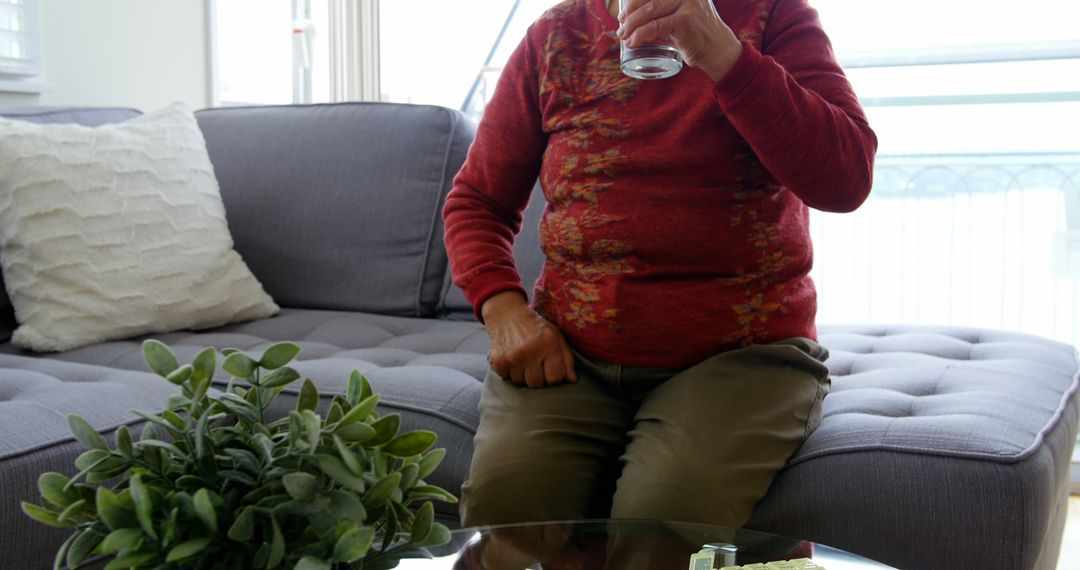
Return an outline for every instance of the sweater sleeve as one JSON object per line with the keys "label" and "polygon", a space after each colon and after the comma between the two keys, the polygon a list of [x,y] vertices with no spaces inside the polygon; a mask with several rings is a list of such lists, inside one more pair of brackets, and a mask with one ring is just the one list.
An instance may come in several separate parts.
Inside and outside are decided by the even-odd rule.
{"label": "sweater sleeve", "polygon": [[764,32],[761,51],[744,41],[743,52],[732,69],[714,85],[714,94],[728,118],[774,177],[810,207],[831,212],[853,211],[865,200],[870,191],[877,140],[867,121],[856,96],[834,56],[830,42],[821,25],[816,11],[804,0],[776,0]]}
{"label": "sweater sleeve", "polygon": [[514,263],[513,252],[514,238],[521,229],[522,215],[539,172],[547,137],[543,129],[539,97],[538,65],[527,34],[508,60],[477,129],[477,133],[462,168],[456,177],[443,209],[445,240],[453,282],[461,288],[479,320],[482,304],[492,296],[503,291],[518,291],[528,298]]}

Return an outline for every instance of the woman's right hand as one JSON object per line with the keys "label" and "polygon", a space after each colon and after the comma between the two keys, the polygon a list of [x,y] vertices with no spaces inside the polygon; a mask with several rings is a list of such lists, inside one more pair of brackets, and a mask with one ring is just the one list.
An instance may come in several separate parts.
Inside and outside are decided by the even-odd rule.
{"label": "woman's right hand", "polygon": [[516,384],[534,388],[557,385],[565,381],[576,382],[573,354],[559,330],[529,307],[524,297],[518,292],[509,291],[494,295],[483,303],[481,311],[490,340],[489,363],[493,371],[503,378]]}

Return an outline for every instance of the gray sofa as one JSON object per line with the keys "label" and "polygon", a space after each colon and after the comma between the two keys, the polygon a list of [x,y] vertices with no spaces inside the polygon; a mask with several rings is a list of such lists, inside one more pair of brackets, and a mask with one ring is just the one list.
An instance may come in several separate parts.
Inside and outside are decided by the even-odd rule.
{"label": "gray sofa", "polygon": [[[488,339],[459,291],[450,284],[442,241],[441,204],[471,140],[475,127],[458,113],[437,107],[360,103],[354,104],[215,109],[197,113],[220,184],[236,248],[283,310],[274,318],[202,331],[155,335],[189,360],[204,346],[244,348],[256,354],[274,341],[293,340],[303,346],[298,368],[325,392],[343,391],[349,371],[359,369],[382,395],[381,411],[402,413],[404,427],[433,429],[449,452],[433,482],[454,491],[461,485],[470,456]],[[824,403],[824,422],[792,460],[754,512],[750,528],[827,543],[905,569],[982,568],[1053,570],[1057,561],[1067,504],[1069,460],[1078,425],[1078,362],[1075,348],[1039,338],[1001,331],[943,327],[851,326],[821,326],[820,341],[830,349],[833,390]],[[133,421],[132,409],[160,410],[173,386],[146,372],[139,354],[139,338],[46,355],[28,354],[5,342],[0,349],[0,569],[47,568],[64,534],[30,521],[19,512],[19,500],[36,499],[36,476],[47,469],[69,472],[81,446],[69,435],[64,416],[77,412],[106,434]],[[0,115],[42,122],[103,123],[128,119],[138,112],[124,109],[0,109]],[[535,227],[544,202],[537,191],[517,245],[518,264],[528,284],[542,264]],[[8,338],[14,323],[10,305],[0,297],[0,340]],[[439,518],[453,524],[456,506],[439,505]]]}

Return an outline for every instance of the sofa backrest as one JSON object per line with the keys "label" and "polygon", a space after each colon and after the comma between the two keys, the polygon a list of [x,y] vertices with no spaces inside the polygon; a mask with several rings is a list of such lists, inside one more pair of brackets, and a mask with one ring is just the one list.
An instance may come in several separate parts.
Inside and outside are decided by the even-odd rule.
{"label": "sofa backrest", "polygon": [[207,109],[196,113],[217,175],[235,247],[275,301],[285,307],[348,310],[407,316],[433,316],[438,309],[447,263],[442,234],[441,205],[474,137],[474,124],[458,112],[439,107],[386,103],[344,103],[319,105]]}
{"label": "sofa backrest", "polygon": [[[514,242],[514,250],[515,264],[525,289],[531,294],[534,285],[542,270],[544,259],[539,243],[539,222],[547,204],[538,182],[533,188],[529,203],[524,213],[521,230]],[[473,308],[466,299],[462,290],[452,283],[449,270],[444,281],[445,288],[441,304],[442,313],[448,318],[466,320],[474,318]]]}
{"label": "sofa backrest", "polygon": [[[451,283],[443,244],[442,203],[475,135],[475,125],[460,113],[439,107],[385,103],[345,103],[325,105],[219,108],[196,112],[220,186],[231,232],[238,251],[267,290],[281,306],[349,310],[412,316],[443,316],[472,319],[472,309],[458,288]],[[91,126],[123,121],[141,114],[131,108],[0,108],[0,116],[37,122],[76,123]],[[546,204],[538,186],[524,215],[523,228],[515,246],[515,257],[526,289],[532,288],[544,261],[538,245],[538,222]],[[8,339],[16,321],[0,279],[0,340]]]}

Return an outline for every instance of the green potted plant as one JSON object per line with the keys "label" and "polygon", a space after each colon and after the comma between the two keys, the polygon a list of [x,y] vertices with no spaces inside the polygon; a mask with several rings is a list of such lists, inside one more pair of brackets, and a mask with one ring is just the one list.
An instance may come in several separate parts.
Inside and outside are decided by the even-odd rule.
{"label": "green potted plant", "polygon": [[430,430],[399,433],[400,415],[379,416],[374,409],[379,399],[363,376],[353,371],[345,395],[335,395],[324,417],[315,411],[321,396],[310,378],[303,381],[296,406],[285,417],[269,420],[266,410],[284,387],[300,379],[300,374],[288,365],[301,350],[294,343],[275,343],[257,360],[241,351],[225,348],[221,369],[232,377],[223,393],[210,389],[219,355],[212,347],[201,351],[190,364],[180,365],[172,351],[160,341],[147,340],[141,352],[149,368],[180,388],[160,415],[135,411],[147,421],[137,439],[126,425],[117,429],[112,446],[81,417],[69,415],[70,429],[87,450],[74,461],[79,473],[71,477],[49,471],[39,477],[42,504],[21,503],[25,513],[39,522],[75,530],[58,552],[53,566],[77,568],[93,555],[113,555],[105,569],[149,568],[382,569],[395,567],[401,558],[427,555],[425,548],[448,542],[450,530],[434,520],[433,500],[457,502],[450,492],[424,482],[445,456],[445,449],[431,449],[437,437]]}

